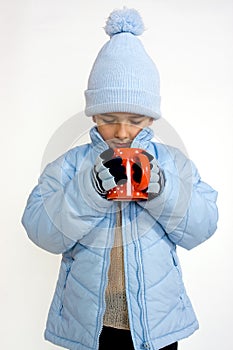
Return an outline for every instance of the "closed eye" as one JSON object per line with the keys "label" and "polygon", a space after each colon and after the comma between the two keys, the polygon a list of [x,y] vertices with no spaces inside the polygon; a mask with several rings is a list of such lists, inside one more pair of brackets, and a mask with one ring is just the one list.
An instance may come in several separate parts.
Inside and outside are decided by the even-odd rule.
{"label": "closed eye", "polygon": [[107,124],[115,123],[115,120],[113,119],[109,120],[111,119],[103,119],[102,117],[101,121]]}
{"label": "closed eye", "polygon": [[128,122],[130,122],[130,124],[137,125],[141,124],[143,122],[144,118],[142,119],[132,119]]}

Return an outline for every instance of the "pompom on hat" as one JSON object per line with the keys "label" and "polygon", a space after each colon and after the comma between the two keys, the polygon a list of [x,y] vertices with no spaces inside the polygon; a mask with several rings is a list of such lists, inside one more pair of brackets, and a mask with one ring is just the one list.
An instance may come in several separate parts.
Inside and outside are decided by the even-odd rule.
{"label": "pompom on hat", "polygon": [[160,82],[158,70],[155,64],[146,52],[141,42],[137,37],[143,33],[144,29],[144,25],[140,15],[135,9],[130,9],[124,8],[121,10],[116,10],[111,13],[106,23],[105,32],[110,36],[110,40],[104,45],[98,54],[91,71],[88,81],[88,87],[85,93],[86,103],[85,114],[88,116],[111,112],[122,112],[133,113],[143,115],[157,119],[161,117],[160,108]]}

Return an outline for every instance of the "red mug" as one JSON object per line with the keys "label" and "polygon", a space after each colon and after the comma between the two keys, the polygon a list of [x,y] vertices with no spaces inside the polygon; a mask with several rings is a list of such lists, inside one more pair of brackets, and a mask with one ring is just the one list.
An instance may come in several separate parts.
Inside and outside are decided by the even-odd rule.
{"label": "red mug", "polygon": [[[144,150],[137,148],[115,148],[114,151],[113,158],[118,157],[122,157],[122,164],[125,168],[127,179],[126,183],[119,185],[108,191],[106,197],[108,200],[127,201],[147,200],[149,195],[145,191],[149,184],[150,180],[150,163],[148,158],[144,153],[143,155]],[[133,165],[136,163],[141,169],[141,178],[139,183],[134,180],[134,169]]]}

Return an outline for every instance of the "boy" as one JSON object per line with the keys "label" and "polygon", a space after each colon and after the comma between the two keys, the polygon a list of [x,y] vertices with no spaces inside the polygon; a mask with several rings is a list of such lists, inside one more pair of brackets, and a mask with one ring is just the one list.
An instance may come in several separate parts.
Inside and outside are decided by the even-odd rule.
{"label": "boy", "polygon": [[[160,115],[159,75],[156,67],[135,35],[142,34],[143,24],[139,15],[135,10],[124,9],[111,13],[105,28],[111,38],[100,51],[92,68],[86,92],[86,115],[92,117],[97,126],[90,130],[91,143],[74,148],[47,166],[30,196],[23,217],[23,223],[30,238],[40,247],[56,254],[62,254],[61,266],[56,289],[49,313],[45,334],[45,338],[53,343],[72,350],[100,350],[116,348],[129,349],[177,349],[177,341],[192,334],[198,327],[198,322],[182,281],[181,270],[176,252],[176,245],[190,249],[205,241],[215,232],[217,223],[216,192],[208,185],[202,182],[195,166],[177,149],[152,142],[153,133],[149,127]],[[148,187],[148,201],[117,202],[105,199],[108,190],[127,180],[121,158],[112,159],[113,148],[142,148],[151,165],[151,175]],[[140,181],[140,169],[136,171]]]}

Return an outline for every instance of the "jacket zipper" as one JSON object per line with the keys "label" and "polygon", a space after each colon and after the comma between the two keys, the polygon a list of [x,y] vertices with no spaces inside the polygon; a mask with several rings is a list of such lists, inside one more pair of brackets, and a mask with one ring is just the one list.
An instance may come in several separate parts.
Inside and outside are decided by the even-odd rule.
{"label": "jacket zipper", "polygon": [[[136,247],[136,258],[138,269],[139,294],[140,298],[140,304],[139,304],[141,311],[141,325],[143,332],[144,344],[143,342],[142,347],[145,349],[150,349],[150,346],[148,342],[149,338],[149,333],[147,325],[146,309],[145,305],[145,301],[143,297],[144,291],[143,292],[144,284],[144,280],[143,269],[142,265],[141,256],[140,243],[138,239],[137,229],[135,221],[134,222],[131,226],[132,231],[131,235],[132,237],[133,243]],[[132,213],[134,206],[130,205],[133,203],[129,203],[129,209]],[[135,210],[133,215],[129,216],[134,218],[135,212]],[[127,292],[127,294],[127,305],[128,303],[128,299],[129,297]]]}
{"label": "jacket zipper", "polygon": [[[106,279],[102,278],[102,282],[100,288],[101,289],[100,296],[100,305],[102,305],[102,310],[100,307],[100,311],[98,315],[97,322],[97,326],[100,325],[99,329],[97,333],[97,350],[99,349],[99,339],[103,329],[103,319],[106,307],[105,298],[105,291],[108,284],[108,271],[110,263],[110,254],[111,250],[110,248],[106,248],[104,255],[104,267],[102,272],[102,276],[106,276]],[[115,227],[115,213],[111,213],[111,219],[109,228],[112,229]],[[108,240],[107,245],[108,247],[110,241],[111,235],[109,235],[109,239]]]}

